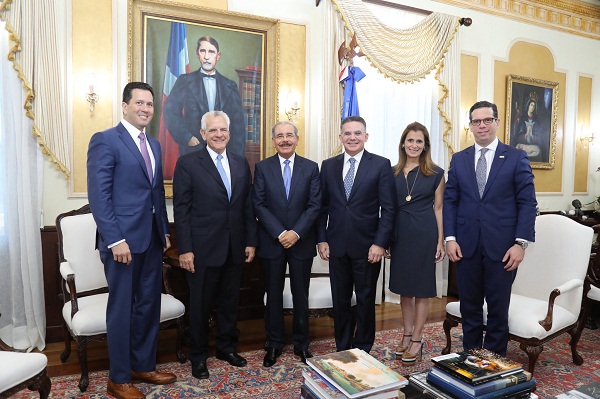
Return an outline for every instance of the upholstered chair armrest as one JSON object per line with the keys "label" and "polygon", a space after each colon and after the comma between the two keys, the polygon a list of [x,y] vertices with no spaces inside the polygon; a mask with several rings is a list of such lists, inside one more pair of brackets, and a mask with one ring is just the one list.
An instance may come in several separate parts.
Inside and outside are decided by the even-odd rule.
{"label": "upholstered chair armrest", "polygon": [[558,287],[554,288],[549,295],[548,306],[547,314],[545,319],[538,322],[547,332],[552,328],[553,319],[552,318],[554,304],[555,300],[558,296],[562,294],[583,286],[583,281],[578,279],[572,279],[563,284]]}
{"label": "upholstered chair armrest", "polygon": [[62,277],[66,282],[68,289],[70,297],[71,305],[71,318],[76,314],[78,310],[77,291],[76,292],[75,276],[74,272],[68,261],[60,263],[60,272]]}

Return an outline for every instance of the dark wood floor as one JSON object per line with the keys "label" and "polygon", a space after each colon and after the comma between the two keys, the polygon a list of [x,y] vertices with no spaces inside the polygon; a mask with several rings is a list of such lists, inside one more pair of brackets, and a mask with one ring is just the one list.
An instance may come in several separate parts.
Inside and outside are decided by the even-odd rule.
{"label": "dark wood floor", "polygon": [[[48,358],[48,365],[47,369],[49,377],[80,373],[76,345],[72,341],[72,350],[69,359],[64,364],[60,360],[60,355],[64,348],[64,342],[49,343],[43,352]],[[240,333],[240,339],[238,347],[239,352],[261,349],[264,345],[266,338],[264,327],[264,320],[239,321],[238,326]],[[376,327],[378,331],[402,327],[402,314],[399,304],[384,303],[376,306]],[[93,342],[88,345],[88,367],[90,372],[108,369],[108,361],[106,344],[101,342]],[[160,331],[159,339],[158,358],[159,363],[171,362],[176,360],[174,352],[174,345],[175,335],[173,330]],[[311,340],[319,340],[333,337],[333,319],[328,317],[310,319],[310,330]],[[445,318],[445,304],[458,299],[451,297],[433,298],[427,321],[429,323],[441,321]],[[291,316],[286,319],[288,333],[291,329]]]}

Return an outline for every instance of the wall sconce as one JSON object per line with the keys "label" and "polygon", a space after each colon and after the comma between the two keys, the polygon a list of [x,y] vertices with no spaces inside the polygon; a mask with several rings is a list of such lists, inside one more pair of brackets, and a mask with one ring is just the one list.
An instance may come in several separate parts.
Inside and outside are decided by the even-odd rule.
{"label": "wall sconce", "polygon": [[94,73],[91,73],[88,78],[89,90],[89,91],[86,95],[86,99],[90,104],[90,113],[93,114],[94,112],[95,104],[99,101],[99,97],[97,93],[95,93],[95,87],[96,77]]}
{"label": "wall sconce", "polygon": [[581,127],[581,131],[580,138],[579,138],[582,144],[588,143],[592,143],[594,141],[595,137],[594,131],[590,133],[590,128],[585,128]]}
{"label": "wall sconce", "polygon": [[470,127],[469,129],[470,122],[469,117],[469,113],[467,110],[464,115],[463,122],[463,129],[465,133],[465,138],[468,142],[470,138]]}
{"label": "wall sconce", "polygon": [[287,114],[288,121],[296,123],[300,115],[300,106],[299,93],[290,91],[287,96],[285,110],[286,116]]}

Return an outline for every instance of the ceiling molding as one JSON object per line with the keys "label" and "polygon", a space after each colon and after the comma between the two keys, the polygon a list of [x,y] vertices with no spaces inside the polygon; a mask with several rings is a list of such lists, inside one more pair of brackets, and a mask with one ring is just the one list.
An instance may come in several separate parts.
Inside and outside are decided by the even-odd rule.
{"label": "ceiling molding", "polygon": [[439,2],[475,10],[519,21],[594,39],[600,40],[600,5],[597,5],[576,0],[435,0]]}

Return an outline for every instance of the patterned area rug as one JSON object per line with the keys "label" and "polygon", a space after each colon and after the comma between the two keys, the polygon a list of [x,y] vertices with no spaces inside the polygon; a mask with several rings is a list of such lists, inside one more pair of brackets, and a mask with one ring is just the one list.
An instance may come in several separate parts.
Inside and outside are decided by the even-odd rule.
{"label": "patterned area rug", "polygon": [[[210,380],[198,380],[191,376],[191,367],[189,362],[182,364],[176,363],[160,364],[158,370],[174,372],[178,377],[178,382],[163,386],[155,386],[143,383],[135,384],[149,398],[175,399],[179,398],[260,399],[282,399],[299,398],[299,392],[302,381],[301,370],[306,366],[299,362],[292,352],[292,346],[287,346],[275,366],[266,369],[262,365],[264,350],[247,352],[242,355],[248,360],[248,367],[236,368],[213,357],[208,360]],[[535,371],[537,382],[537,394],[543,398],[548,398],[585,384],[600,380],[600,330],[585,329],[577,349],[584,360],[584,364],[580,366],[573,365],[567,335],[546,345],[538,360]],[[423,353],[423,361],[411,367],[404,367],[396,361],[393,351],[401,337],[399,329],[377,332],[375,345],[371,353],[375,357],[401,374],[405,375],[431,367],[429,358],[439,355],[444,346],[445,338],[441,323],[434,323],[426,326],[425,333],[426,343]],[[74,375],[52,378],[52,387],[50,398],[112,398],[106,394],[108,371],[90,373],[90,384],[86,393],[81,393],[77,387],[79,375]],[[316,356],[336,350],[332,339],[311,343],[310,351]],[[515,343],[509,342],[509,357],[526,365],[528,359]],[[457,351],[461,349],[461,328],[453,328],[453,350]],[[36,395],[26,390],[14,396],[18,398],[36,398]]]}

